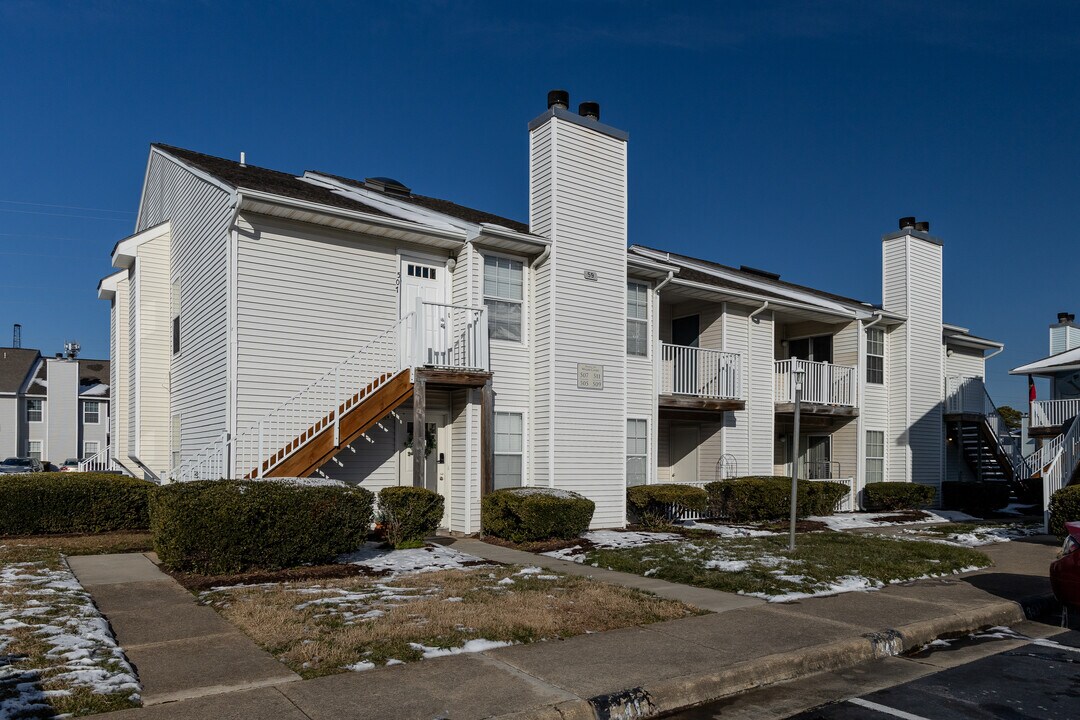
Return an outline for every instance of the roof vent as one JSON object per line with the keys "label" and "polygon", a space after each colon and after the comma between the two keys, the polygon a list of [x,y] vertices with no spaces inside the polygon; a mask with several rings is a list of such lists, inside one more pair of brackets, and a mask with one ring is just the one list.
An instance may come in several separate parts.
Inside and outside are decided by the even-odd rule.
{"label": "roof vent", "polygon": [[1057,316],[1058,323],[1067,323],[1075,321],[1075,314],[1064,312],[1059,312]]}
{"label": "roof vent", "polygon": [[927,233],[929,233],[930,227],[930,221],[917,221],[914,227],[916,231]]}
{"label": "roof vent", "polygon": [[740,271],[774,280],[779,280],[781,276],[779,273],[775,273],[768,271],[744,265],[740,265]]}
{"label": "roof vent", "polygon": [[548,91],[547,102],[547,106],[549,110],[553,107],[558,107],[562,109],[567,109],[569,106],[569,93],[565,90],[557,90]]}
{"label": "roof vent", "polygon": [[599,121],[600,117],[600,105],[596,102],[584,102],[579,105],[579,115],[592,120]]}
{"label": "roof vent", "polygon": [[912,216],[907,217],[901,217],[899,220],[899,230],[909,230],[914,229],[916,222],[916,218]]}
{"label": "roof vent", "polygon": [[367,188],[381,192],[398,195],[411,195],[411,189],[400,182],[394,179],[386,177],[370,177],[365,179],[364,184]]}

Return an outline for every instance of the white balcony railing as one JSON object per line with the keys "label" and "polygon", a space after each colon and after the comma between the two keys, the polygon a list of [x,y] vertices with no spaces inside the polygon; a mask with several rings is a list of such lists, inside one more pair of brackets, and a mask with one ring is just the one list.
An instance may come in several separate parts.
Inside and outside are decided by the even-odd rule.
{"label": "white balcony railing", "polygon": [[407,337],[403,349],[408,359],[403,365],[436,367],[437,368],[487,371],[489,367],[487,308],[445,304],[425,301],[419,304],[420,312],[411,314],[407,321]]}
{"label": "white balcony railing", "polygon": [[1059,427],[1080,413],[1080,398],[1072,399],[1036,401],[1031,403],[1030,427]]}
{"label": "white balcony railing", "polygon": [[857,367],[794,359],[775,361],[775,394],[776,402],[786,403],[795,401],[795,380],[794,371],[801,368],[804,372],[801,400],[806,403],[845,407],[857,407],[857,397],[858,376]]}
{"label": "white balcony railing", "polygon": [[738,353],[661,343],[661,378],[660,393],[717,399],[742,399],[742,387],[741,357]]}

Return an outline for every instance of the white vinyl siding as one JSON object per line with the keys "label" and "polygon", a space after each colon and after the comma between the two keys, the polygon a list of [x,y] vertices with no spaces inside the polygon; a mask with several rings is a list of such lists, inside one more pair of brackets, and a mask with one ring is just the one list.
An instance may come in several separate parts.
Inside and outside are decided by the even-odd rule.
{"label": "white vinyl siding", "polygon": [[519,487],[523,484],[524,432],[523,417],[521,413],[497,412],[494,415],[495,424],[494,457],[494,486],[496,490],[506,488]]}
{"label": "white vinyl siding", "polygon": [[26,418],[27,422],[43,422],[43,413],[44,401],[41,399],[36,399],[30,398],[26,400]]}
{"label": "white vinyl siding", "polygon": [[42,460],[43,446],[43,442],[40,440],[29,440],[27,444],[27,453],[28,457],[39,460]]}
{"label": "white vinyl siding", "polygon": [[179,282],[173,282],[171,286],[170,298],[171,306],[171,349],[174,356],[178,355],[181,351],[181,287]]}
{"label": "white vinyl siding", "polygon": [[521,342],[523,337],[524,266],[520,261],[494,255],[485,255],[484,260],[484,302],[488,309],[488,324],[491,339]]}
{"label": "white vinyl siding", "polygon": [[83,406],[83,424],[98,424],[101,420],[101,413],[100,415],[101,403],[98,401],[84,401]]}
{"label": "white vinyl siding", "polygon": [[627,282],[626,333],[626,351],[629,356],[647,357],[649,343],[648,320],[648,286],[644,284],[635,282]]}
{"label": "white vinyl siding", "polygon": [[885,432],[878,430],[867,430],[865,446],[865,480],[866,484],[885,481]]}
{"label": "white vinyl siding", "polygon": [[980,350],[967,348],[947,348],[946,353],[946,376],[951,377],[955,376],[959,377],[980,378],[985,378],[985,367],[984,352]]}
{"label": "white vinyl siding", "polygon": [[170,299],[171,233],[167,232],[140,245],[136,252],[135,279],[131,301],[135,309],[135,318],[129,330],[133,337],[133,347],[136,351],[131,370],[135,378],[132,390],[134,404],[132,437],[135,447],[134,454],[146,469],[155,474],[168,471],[171,458],[169,452],[170,434],[171,376]]}
{"label": "white vinyl siding", "polygon": [[866,383],[880,385],[884,383],[885,342],[883,329],[875,327],[866,328]]}
{"label": "white vinyl siding", "polygon": [[646,484],[648,476],[648,422],[644,419],[628,419],[626,425],[626,486],[633,486]]}

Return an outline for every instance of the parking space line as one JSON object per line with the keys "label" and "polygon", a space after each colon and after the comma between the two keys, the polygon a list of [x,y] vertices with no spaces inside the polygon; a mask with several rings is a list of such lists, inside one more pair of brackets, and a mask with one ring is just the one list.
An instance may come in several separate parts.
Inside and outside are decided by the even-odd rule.
{"label": "parking space line", "polygon": [[905,720],[928,720],[930,719],[901,710],[893,708],[860,698],[853,698],[848,701],[852,704]]}

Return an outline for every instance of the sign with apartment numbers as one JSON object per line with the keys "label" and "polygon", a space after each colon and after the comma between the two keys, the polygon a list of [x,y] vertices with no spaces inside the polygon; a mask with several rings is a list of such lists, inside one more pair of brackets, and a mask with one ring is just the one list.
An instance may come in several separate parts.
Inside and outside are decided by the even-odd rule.
{"label": "sign with apartment numbers", "polygon": [[604,365],[577,363],[577,387],[581,389],[589,389],[602,390],[604,386]]}
{"label": "sign with apartment numbers", "polygon": [[589,270],[584,270],[584,279],[590,281],[598,281],[598,276],[596,272]]}

